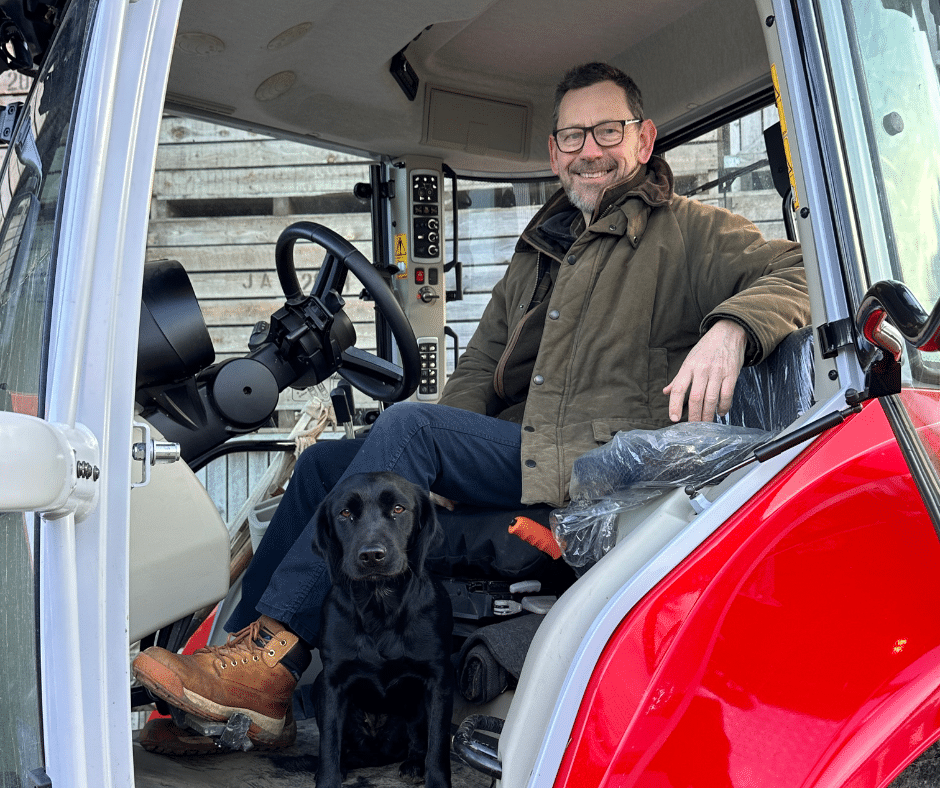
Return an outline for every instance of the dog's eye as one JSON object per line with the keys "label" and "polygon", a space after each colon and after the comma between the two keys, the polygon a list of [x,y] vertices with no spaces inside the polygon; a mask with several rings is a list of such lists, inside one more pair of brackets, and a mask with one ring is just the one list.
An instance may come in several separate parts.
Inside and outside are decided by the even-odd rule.
{"label": "dog's eye", "polygon": [[392,511],[395,514],[400,514],[406,511],[404,507],[401,505],[395,505]]}
{"label": "dog's eye", "polygon": [[352,517],[352,512],[348,509],[342,509],[339,516],[345,519],[348,519]]}

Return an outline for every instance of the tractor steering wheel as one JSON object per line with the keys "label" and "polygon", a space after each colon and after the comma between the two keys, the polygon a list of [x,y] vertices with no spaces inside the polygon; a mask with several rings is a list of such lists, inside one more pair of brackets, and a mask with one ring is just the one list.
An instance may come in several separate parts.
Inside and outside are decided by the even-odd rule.
{"label": "tractor steering wheel", "polygon": [[[334,311],[335,295],[341,295],[347,274],[351,270],[374,300],[377,308],[387,322],[398,349],[401,362],[399,366],[355,347],[348,347],[340,352],[336,372],[368,396],[383,402],[396,402],[407,398],[417,389],[420,371],[420,357],[414,332],[396,297],[383,277],[350,242],[332,230],[313,222],[298,222],[286,228],[278,239],[275,252],[277,274],[288,305],[300,305],[315,299],[319,318],[330,324],[342,308],[342,301]],[[296,271],[293,250],[296,240],[310,241],[322,247],[327,253],[309,296],[303,293]]]}

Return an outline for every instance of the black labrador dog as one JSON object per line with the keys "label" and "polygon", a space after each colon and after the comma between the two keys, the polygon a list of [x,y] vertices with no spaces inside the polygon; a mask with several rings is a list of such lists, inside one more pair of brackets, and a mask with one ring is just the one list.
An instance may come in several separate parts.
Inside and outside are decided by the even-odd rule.
{"label": "black labrador dog", "polygon": [[324,604],[319,648],[323,669],[314,687],[320,742],[317,788],[338,788],[347,769],[405,759],[399,771],[402,778],[437,788],[451,785],[449,749],[454,680],[450,654],[452,616],[450,600],[441,583],[427,574],[423,566],[431,546],[440,538],[441,530],[429,494],[397,475],[385,472],[353,475],[333,488],[316,513],[317,529],[312,547],[327,561],[333,584]]}

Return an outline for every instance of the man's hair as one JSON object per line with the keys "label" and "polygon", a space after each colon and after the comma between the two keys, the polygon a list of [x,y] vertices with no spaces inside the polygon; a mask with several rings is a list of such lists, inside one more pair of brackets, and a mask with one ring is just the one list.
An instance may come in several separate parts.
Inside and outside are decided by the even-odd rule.
{"label": "man's hair", "polygon": [[610,81],[621,87],[625,92],[628,106],[636,119],[644,120],[643,105],[641,92],[632,78],[619,69],[606,63],[593,62],[574,67],[567,72],[556,87],[554,104],[553,121],[553,128],[557,129],[561,101],[565,94],[571,90],[585,88],[601,82]]}

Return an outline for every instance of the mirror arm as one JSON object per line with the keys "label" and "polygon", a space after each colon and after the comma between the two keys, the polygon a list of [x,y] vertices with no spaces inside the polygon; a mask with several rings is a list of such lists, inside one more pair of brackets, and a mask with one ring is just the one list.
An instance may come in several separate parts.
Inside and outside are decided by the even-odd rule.
{"label": "mirror arm", "polygon": [[[935,304],[931,313],[927,313],[912,292],[904,283],[893,280],[881,280],[870,287],[856,313],[856,328],[872,344],[893,354],[900,352],[897,348],[902,338],[921,351],[934,352],[940,349],[940,301]],[[891,326],[884,324],[887,317],[897,332],[891,331]]]}

